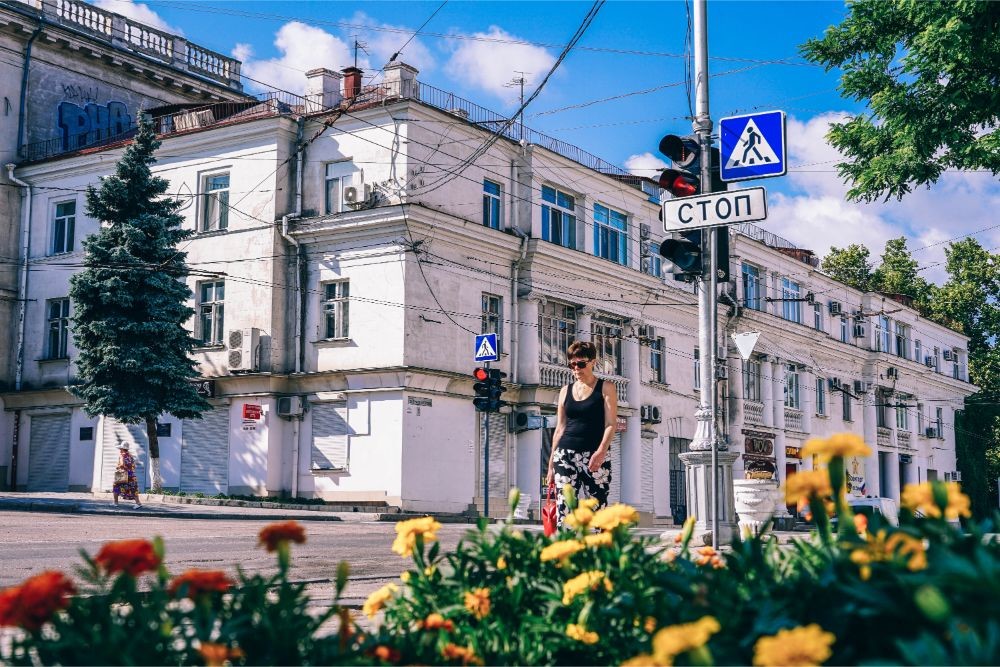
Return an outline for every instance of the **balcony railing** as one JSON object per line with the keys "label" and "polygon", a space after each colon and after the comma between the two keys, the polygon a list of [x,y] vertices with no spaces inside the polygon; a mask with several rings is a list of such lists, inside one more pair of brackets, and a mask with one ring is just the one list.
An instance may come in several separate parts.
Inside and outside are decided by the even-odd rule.
{"label": "balcony railing", "polygon": [[744,424],[764,425],[764,403],[759,401],[744,400],[743,404],[744,414]]}
{"label": "balcony railing", "polygon": [[877,446],[880,448],[888,448],[892,446],[891,432],[889,428],[883,427],[877,427]]}
{"label": "balcony railing", "polygon": [[785,428],[788,430],[792,430],[801,432],[804,431],[803,420],[803,415],[802,411],[788,407],[784,407],[785,421]]}
{"label": "balcony railing", "polygon": [[[549,387],[560,387],[573,382],[573,375],[570,369],[557,365],[545,363],[540,363],[540,384]],[[619,404],[628,405],[628,394],[629,380],[621,376],[597,374],[600,378],[615,384],[617,391]]]}
{"label": "balcony railing", "polygon": [[914,449],[912,442],[912,435],[910,431],[901,430],[897,430],[896,437],[896,441],[899,448],[908,449]]}

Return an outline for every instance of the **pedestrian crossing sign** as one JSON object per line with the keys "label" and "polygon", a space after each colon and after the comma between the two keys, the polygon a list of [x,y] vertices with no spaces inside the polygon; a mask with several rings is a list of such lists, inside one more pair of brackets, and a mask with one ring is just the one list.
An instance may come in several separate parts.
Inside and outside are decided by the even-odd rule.
{"label": "pedestrian crossing sign", "polygon": [[489,333],[476,336],[475,345],[475,353],[474,360],[477,362],[498,361],[499,357],[497,350],[497,333]]}
{"label": "pedestrian crossing sign", "polygon": [[787,171],[785,117],[783,111],[771,111],[739,116],[735,116],[721,119],[719,123],[720,139],[720,175],[722,180],[727,182],[784,175]]}

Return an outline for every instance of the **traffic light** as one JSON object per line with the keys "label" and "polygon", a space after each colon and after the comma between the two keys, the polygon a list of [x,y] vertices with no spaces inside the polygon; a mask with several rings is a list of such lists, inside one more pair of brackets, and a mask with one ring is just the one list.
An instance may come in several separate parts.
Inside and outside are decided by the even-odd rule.
{"label": "traffic light", "polygon": [[665,135],[659,143],[659,151],[670,159],[674,167],[662,171],[659,180],[659,186],[676,197],[685,197],[710,192],[727,191],[728,185],[720,179],[720,157],[719,148],[710,147],[711,160],[710,167],[712,186],[710,190],[703,190],[701,183],[701,149],[696,136]]}
{"label": "traffic light", "polygon": [[[669,263],[665,270],[674,275],[675,280],[689,282],[693,279],[705,275],[709,267],[703,262],[702,243],[702,232],[707,230],[698,229],[673,233],[660,245],[660,253]],[[722,227],[718,232],[715,252],[717,257],[718,281],[724,282],[729,280],[729,238],[728,229]]]}
{"label": "traffic light", "polygon": [[507,390],[502,385],[503,380],[507,375],[498,369],[489,369],[480,367],[474,370],[473,377],[478,381],[472,386],[476,397],[472,401],[478,412],[497,412],[506,403],[501,398],[501,394]]}

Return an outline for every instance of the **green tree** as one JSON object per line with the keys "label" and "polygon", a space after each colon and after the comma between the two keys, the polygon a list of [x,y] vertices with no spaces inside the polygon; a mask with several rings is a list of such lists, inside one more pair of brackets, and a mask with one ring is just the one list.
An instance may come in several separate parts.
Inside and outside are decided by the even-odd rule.
{"label": "green tree", "polygon": [[997,77],[997,64],[1000,60],[1000,3],[969,0],[950,2],[922,2],[914,0],[857,0],[848,3],[849,13],[841,24],[829,27],[821,39],[810,40],[802,46],[803,55],[812,62],[842,70],[840,86],[843,96],[867,103],[868,111],[844,123],[833,124],[827,139],[848,159],[837,166],[842,178],[851,185],[847,198],[861,202],[902,197],[917,186],[934,184],[945,169],[986,170],[1000,174],[1000,88]]}
{"label": "green tree", "polygon": [[870,291],[873,271],[868,248],[859,244],[852,244],[844,249],[833,247],[822,261],[821,269],[835,279],[857,289],[864,291]]}
{"label": "green tree", "polygon": [[918,308],[924,309],[931,293],[931,285],[920,275],[918,262],[914,259],[906,246],[907,242],[905,236],[887,241],[881,260],[881,263],[872,275],[872,288],[877,291],[908,296],[914,299]]}
{"label": "green tree", "polygon": [[72,277],[70,295],[74,304],[73,339],[80,352],[76,363],[79,382],[73,391],[86,402],[86,410],[91,416],[104,415],[128,423],[146,422],[154,492],[162,488],[156,427],[158,415],[166,412],[179,418],[197,418],[210,406],[199,396],[190,380],[199,376],[190,354],[195,342],[183,325],[194,313],[187,304],[192,292],[181,279],[187,275],[186,254],[176,247],[193,232],[181,230],[180,201],[164,198],[169,182],[150,173],[158,144],[150,123],[143,118],[136,137],[117,164],[115,174],[103,179],[99,189],[87,188],[87,214],[103,223],[100,231],[84,240],[84,270]]}

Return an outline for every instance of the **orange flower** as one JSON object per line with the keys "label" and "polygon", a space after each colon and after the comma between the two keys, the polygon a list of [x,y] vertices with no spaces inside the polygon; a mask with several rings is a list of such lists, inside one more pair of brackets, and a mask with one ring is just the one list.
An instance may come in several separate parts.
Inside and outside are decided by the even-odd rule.
{"label": "orange flower", "polygon": [[297,522],[293,520],[288,521],[273,523],[263,528],[259,534],[259,544],[265,547],[268,552],[278,551],[279,545],[289,542],[294,542],[298,544],[305,543],[306,540],[304,528]]}
{"label": "orange flower", "polygon": [[490,592],[489,588],[478,588],[464,593],[464,607],[477,619],[481,619],[488,615],[491,609]]}
{"label": "orange flower", "polygon": [[723,568],[725,564],[720,554],[717,552],[710,546],[704,546],[697,551],[699,555],[695,562],[700,566],[704,566],[711,565],[714,569],[719,569]]}
{"label": "orange flower", "polygon": [[398,650],[385,646],[380,645],[375,648],[372,653],[373,657],[383,662],[396,663],[401,659],[401,655]]}
{"label": "orange flower", "polygon": [[170,594],[176,596],[182,589],[185,597],[193,599],[203,595],[215,592],[224,593],[232,586],[232,582],[224,572],[193,569],[191,569],[172,579],[168,589]]}
{"label": "orange flower", "polygon": [[472,648],[459,646],[453,643],[448,643],[441,650],[442,656],[447,660],[461,660],[463,665],[482,665],[483,661],[477,656]]}
{"label": "orange flower", "polygon": [[853,517],[855,528],[860,537],[865,537],[867,533],[868,523],[868,519],[866,515],[862,514],[857,514]]}
{"label": "orange flower", "polygon": [[454,628],[454,623],[449,619],[445,619],[440,613],[431,613],[422,621],[417,625],[424,630],[435,630],[442,629],[448,632],[452,631]]}
{"label": "orange flower", "polygon": [[143,539],[127,539],[104,544],[93,560],[108,574],[123,572],[135,577],[143,573],[155,571],[160,566],[160,559],[156,554],[152,543]]}
{"label": "orange flower", "polygon": [[208,667],[221,667],[228,661],[244,657],[243,651],[238,648],[231,648],[223,644],[213,643],[202,643],[198,650]]}
{"label": "orange flower", "polygon": [[23,584],[0,592],[0,626],[21,627],[30,631],[36,631],[49,620],[55,612],[68,606],[68,596],[76,592],[73,582],[62,573],[57,571],[45,571],[26,580]]}

